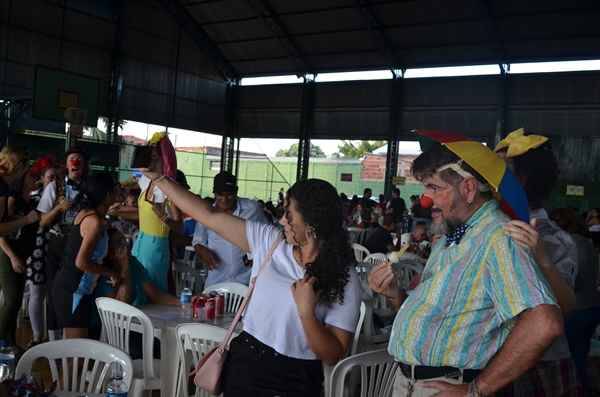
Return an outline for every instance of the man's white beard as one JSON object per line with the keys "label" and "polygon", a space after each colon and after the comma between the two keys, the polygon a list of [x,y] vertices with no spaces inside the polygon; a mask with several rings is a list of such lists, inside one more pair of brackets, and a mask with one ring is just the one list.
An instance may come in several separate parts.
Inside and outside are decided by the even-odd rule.
{"label": "man's white beard", "polygon": [[463,224],[461,221],[454,217],[450,217],[448,218],[444,218],[440,224],[431,223],[429,228],[432,234],[444,235],[452,232],[456,229]]}

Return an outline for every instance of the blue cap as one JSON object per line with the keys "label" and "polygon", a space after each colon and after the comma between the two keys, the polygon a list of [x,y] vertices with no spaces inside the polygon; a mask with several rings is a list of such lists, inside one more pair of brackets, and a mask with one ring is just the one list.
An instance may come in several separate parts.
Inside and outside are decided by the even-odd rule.
{"label": "blue cap", "polygon": [[1,341],[0,342],[0,348],[6,348],[10,347],[10,341],[9,339],[5,339]]}

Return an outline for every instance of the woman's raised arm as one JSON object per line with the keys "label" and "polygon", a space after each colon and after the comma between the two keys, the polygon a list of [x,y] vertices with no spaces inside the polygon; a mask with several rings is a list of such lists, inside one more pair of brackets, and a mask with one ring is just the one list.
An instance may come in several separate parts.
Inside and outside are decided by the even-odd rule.
{"label": "woman's raised arm", "polygon": [[162,172],[163,166],[162,162],[152,160],[151,168],[144,169],[140,169],[146,176],[155,182],[156,186],[168,196],[178,208],[206,227],[210,229],[234,245],[246,252],[249,252],[249,246],[246,231],[246,220],[217,210],[208,202],[190,192],[165,176]]}

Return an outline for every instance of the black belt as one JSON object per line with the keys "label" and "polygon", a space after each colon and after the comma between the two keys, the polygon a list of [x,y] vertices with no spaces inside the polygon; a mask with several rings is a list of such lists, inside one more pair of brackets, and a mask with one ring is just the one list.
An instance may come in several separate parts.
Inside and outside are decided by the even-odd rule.
{"label": "black belt", "polygon": [[237,340],[240,344],[251,351],[253,356],[258,357],[260,360],[281,362],[293,364],[304,365],[318,363],[320,366],[321,360],[309,360],[299,359],[283,355],[284,354],[279,353],[269,346],[261,342],[247,332],[243,332],[238,335]]}
{"label": "black belt", "polygon": [[[414,380],[425,380],[440,377],[452,378],[459,379],[461,371],[457,368],[449,366],[443,366],[439,367],[431,366],[414,366]],[[463,383],[469,383],[479,375],[483,370],[465,369],[462,370],[463,378]],[[398,362],[401,371],[404,376],[409,379],[412,379],[411,370],[412,366],[401,362]]]}

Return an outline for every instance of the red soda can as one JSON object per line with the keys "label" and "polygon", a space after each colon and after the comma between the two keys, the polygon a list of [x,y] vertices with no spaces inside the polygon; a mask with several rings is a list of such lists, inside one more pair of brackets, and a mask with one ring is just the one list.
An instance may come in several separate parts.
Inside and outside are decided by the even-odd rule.
{"label": "red soda can", "polygon": [[203,298],[199,297],[195,299],[193,303],[193,316],[194,318],[198,318],[198,310],[199,308],[203,308],[205,305],[205,301]]}
{"label": "red soda can", "polygon": [[213,298],[205,299],[206,317],[208,319],[213,319],[215,315],[215,301]]}
{"label": "red soda can", "polygon": [[217,294],[219,295],[215,295],[214,300],[215,298],[215,314],[218,315],[223,315],[224,313],[224,295],[222,294]]}

